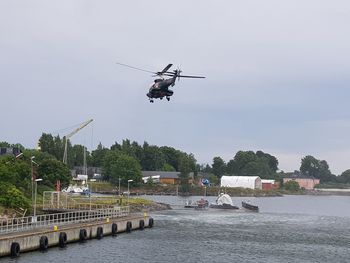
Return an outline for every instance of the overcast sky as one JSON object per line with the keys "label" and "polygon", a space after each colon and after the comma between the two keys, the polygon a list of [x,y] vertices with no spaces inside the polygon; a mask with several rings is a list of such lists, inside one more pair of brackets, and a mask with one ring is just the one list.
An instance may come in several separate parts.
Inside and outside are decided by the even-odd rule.
{"label": "overcast sky", "polygon": [[[154,1],[149,0],[107,1],[77,1],[71,0],[49,1],[26,1],[0,0],[0,62],[1,118],[0,141],[17,142],[34,149],[42,132],[52,133],[93,118],[94,124],[72,138],[72,142],[95,147],[100,142],[107,147],[125,138],[157,145],[168,145],[194,154],[199,163],[211,163],[214,156],[220,156],[227,162],[239,150],[261,150],[277,156],[280,170],[291,171],[299,169],[302,156],[309,155],[328,161],[332,173],[339,174],[350,167],[350,113],[349,109],[350,57],[350,2],[338,0],[329,1],[315,0],[200,0]],[[118,66],[115,61],[157,71],[169,63],[180,66],[184,73],[204,75],[206,79],[183,79],[174,86],[175,93],[170,102],[157,100],[152,105],[145,96],[152,81],[150,74]]]}

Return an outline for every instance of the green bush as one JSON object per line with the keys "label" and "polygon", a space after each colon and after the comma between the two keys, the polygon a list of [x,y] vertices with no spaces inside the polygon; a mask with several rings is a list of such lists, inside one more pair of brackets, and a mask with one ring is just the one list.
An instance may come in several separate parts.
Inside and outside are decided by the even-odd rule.
{"label": "green bush", "polygon": [[4,183],[3,181],[0,185],[0,205],[2,205],[6,207],[15,208],[19,208],[28,209],[30,205],[29,204],[29,200],[25,197],[23,193],[13,185],[9,183]]}
{"label": "green bush", "polygon": [[284,182],[284,186],[285,190],[292,191],[298,191],[300,190],[300,186],[299,186],[298,182],[294,181],[289,181],[285,183]]}

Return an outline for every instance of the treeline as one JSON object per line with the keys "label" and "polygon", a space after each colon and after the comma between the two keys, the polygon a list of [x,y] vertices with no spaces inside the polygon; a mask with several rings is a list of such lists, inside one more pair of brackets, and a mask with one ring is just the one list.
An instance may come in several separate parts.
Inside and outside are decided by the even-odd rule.
{"label": "treeline", "polygon": [[[115,142],[111,147],[105,147],[100,143],[92,152],[86,151],[86,159],[88,167],[101,167],[104,178],[112,183],[126,185],[128,180],[134,180],[133,184],[141,183],[141,170],[170,171],[179,171],[185,180],[187,175],[192,172],[196,175],[201,172],[210,178],[213,183],[217,183],[222,175],[254,175],[269,179],[279,179],[292,174],[279,171],[278,167],[279,163],[277,157],[262,151],[239,151],[227,162],[219,156],[214,157],[211,164],[198,164],[193,154],[181,151],[172,147],[151,145],[146,142],[142,144],[125,139],[120,142]],[[54,187],[56,180],[61,180],[62,186],[67,186],[71,178],[69,170],[76,166],[84,166],[84,145],[72,145],[68,139],[68,162],[67,166],[62,163],[65,141],[58,136],[43,133],[39,141],[40,151],[26,149],[20,144],[10,144],[6,142],[0,143],[0,147],[19,147],[24,153],[24,158],[16,161],[15,170],[9,178],[10,170],[15,168],[9,166],[8,160],[3,161],[5,157],[0,160],[0,182],[6,181],[24,190],[30,185],[30,156],[36,156],[36,160],[40,165],[35,168],[39,178],[45,179],[45,186]],[[322,183],[350,183],[350,169],[345,171],[339,176],[332,174],[326,161],[317,159],[312,156],[305,156],[301,161],[300,169],[292,173],[303,176],[312,176],[320,179]],[[24,169],[19,169],[17,165],[22,165]]]}
{"label": "treeline", "polygon": [[[309,155],[301,159],[301,166],[292,173],[286,173],[279,171],[278,166],[279,163],[277,157],[262,151],[239,151],[227,162],[219,156],[214,157],[211,164],[198,164],[193,154],[189,154],[167,146],[161,146],[149,145],[146,141],[141,145],[137,142],[126,139],[120,143],[116,142],[109,148],[103,147],[101,143],[98,145],[97,149],[87,154],[87,162],[89,166],[102,167],[108,180],[111,175],[109,173],[110,169],[104,157],[111,151],[117,151],[121,154],[134,158],[138,163],[141,170],[176,171],[181,171],[181,163],[188,163],[186,170],[195,173],[203,172],[214,175],[218,179],[223,175],[254,175],[269,179],[279,179],[292,174],[303,176],[311,176],[320,179],[322,183],[350,183],[350,169],[337,176],[331,173],[327,161],[318,159]],[[64,144],[62,139],[58,136],[54,137],[49,134],[43,134],[40,140],[40,145],[42,150],[56,156],[57,159],[61,160],[63,156]],[[81,145],[72,145],[68,140],[68,165],[70,168],[83,165],[83,152],[84,147]]]}
{"label": "treeline", "polygon": [[247,175],[254,176],[252,175],[259,176],[262,178],[275,178],[277,175],[278,166],[278,162],[277,158],[267,153],[260,151],[255,152],[251,151],[238,151],[233,158],[226,163],[221,157],[214,157],[212,165],[201,166],[200,170],[205,172],[212,173],[218,177],[219,177],[225,174],[228,175],[235,175],[242,176]]}
{"label": "treeline", "polygon": [[[141,182],[141,170],[156,171],[178,171],[185,176],[192,172],[197,172],[196,160],[193,155],[184,152],[171,147],[150,145],[146,141],[141,145],[137,142],[126,139],[120,143],[116,142],[109,148],[105,147],[100,143],[94,151],[90,152],[85,150],[87,166],[102,167],[104,179],[116,184],[120,181],[124,186],[128,180],[133,180],[133,184],[137,184]],[[39,144],[41,151],[53,155],[59,160],[63,159],[65,141],[58,136],[43,133],[39,140]],[[82,166],[84,163],[84,146],[80,145],[72,145],[68,139],[67,148],[68,155],[67,164],[70,169],[76,166]]]}
{"label": "treeline", "polygon": [[350,182],[350,169],[343,171],[341,175],[337,176],[331,173],[328,163],[324,160],[320,160],[310,155],[303,157],[301,161],[300,173],[303,175],[311,176],[320,179],[321,184],[322,183],[336,183],[349,184]]}
{"label": "treeline", "polygon": [[320,179],[321,184],[326,184],[330,183],[339,184],[350,184],[350,169],[346,170],[338,176],[331,173],[328,163],[324,160],[320,160],[310,155],[306,156],[301,159],[301,164],[299,169],[292,172],[278,171],[278,160],[276,157],[264,152],[260,151],[255,152],[251,151],[238,151],[234,157],[226,163],[221,157],[214,157],[212,166],[208,165],[201,167],[201,170],[207,172],[215,174],[217,176],[221,176],[222,174],[233,175],[254,175],[259,176],[264,179],[274,179],[278,180],[292,175],[297,176],[308,176]]}
{"label": "treeline", "polygon": [[71,179],[71,173],[67,166],[50,154],[34,150],[26,149],[21,144],[10,144],[6,142],[0,142],[0,147],[15,147],[20,148],[22,152],[19,156],[9,155],[4,155],[0,157],[0,206],[8,207],[18,209],[29,209],[32,201],[33,182],[37,177],[44,180],[38,184],[38,192],[40,193],[45,190],[50,190],[54,189],[56,181],[60,180],[63,186],[67,186]]}

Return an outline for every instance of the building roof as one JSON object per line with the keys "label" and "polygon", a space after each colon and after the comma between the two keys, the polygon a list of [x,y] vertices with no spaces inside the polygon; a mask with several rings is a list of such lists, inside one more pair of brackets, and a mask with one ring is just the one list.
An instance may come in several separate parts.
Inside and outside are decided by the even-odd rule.
{"label": "building roof", "polygon": [[221,179],[221,187],[237,187],[250,188],[254,188],[256,180],[261,180],[259,176],[222,176]]}

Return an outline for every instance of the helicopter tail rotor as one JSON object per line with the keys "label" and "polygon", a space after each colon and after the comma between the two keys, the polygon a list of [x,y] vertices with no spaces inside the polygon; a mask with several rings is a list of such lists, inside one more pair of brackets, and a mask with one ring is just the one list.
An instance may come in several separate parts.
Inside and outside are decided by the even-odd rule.
{"label": "helicopter tail rotor", "polygon": [[174,69],[174,73],[176,76],[178,81],[180,81],[180,79],[182,76],[181,77],[181,72],[182,72],[179,67],[175,70]]}

